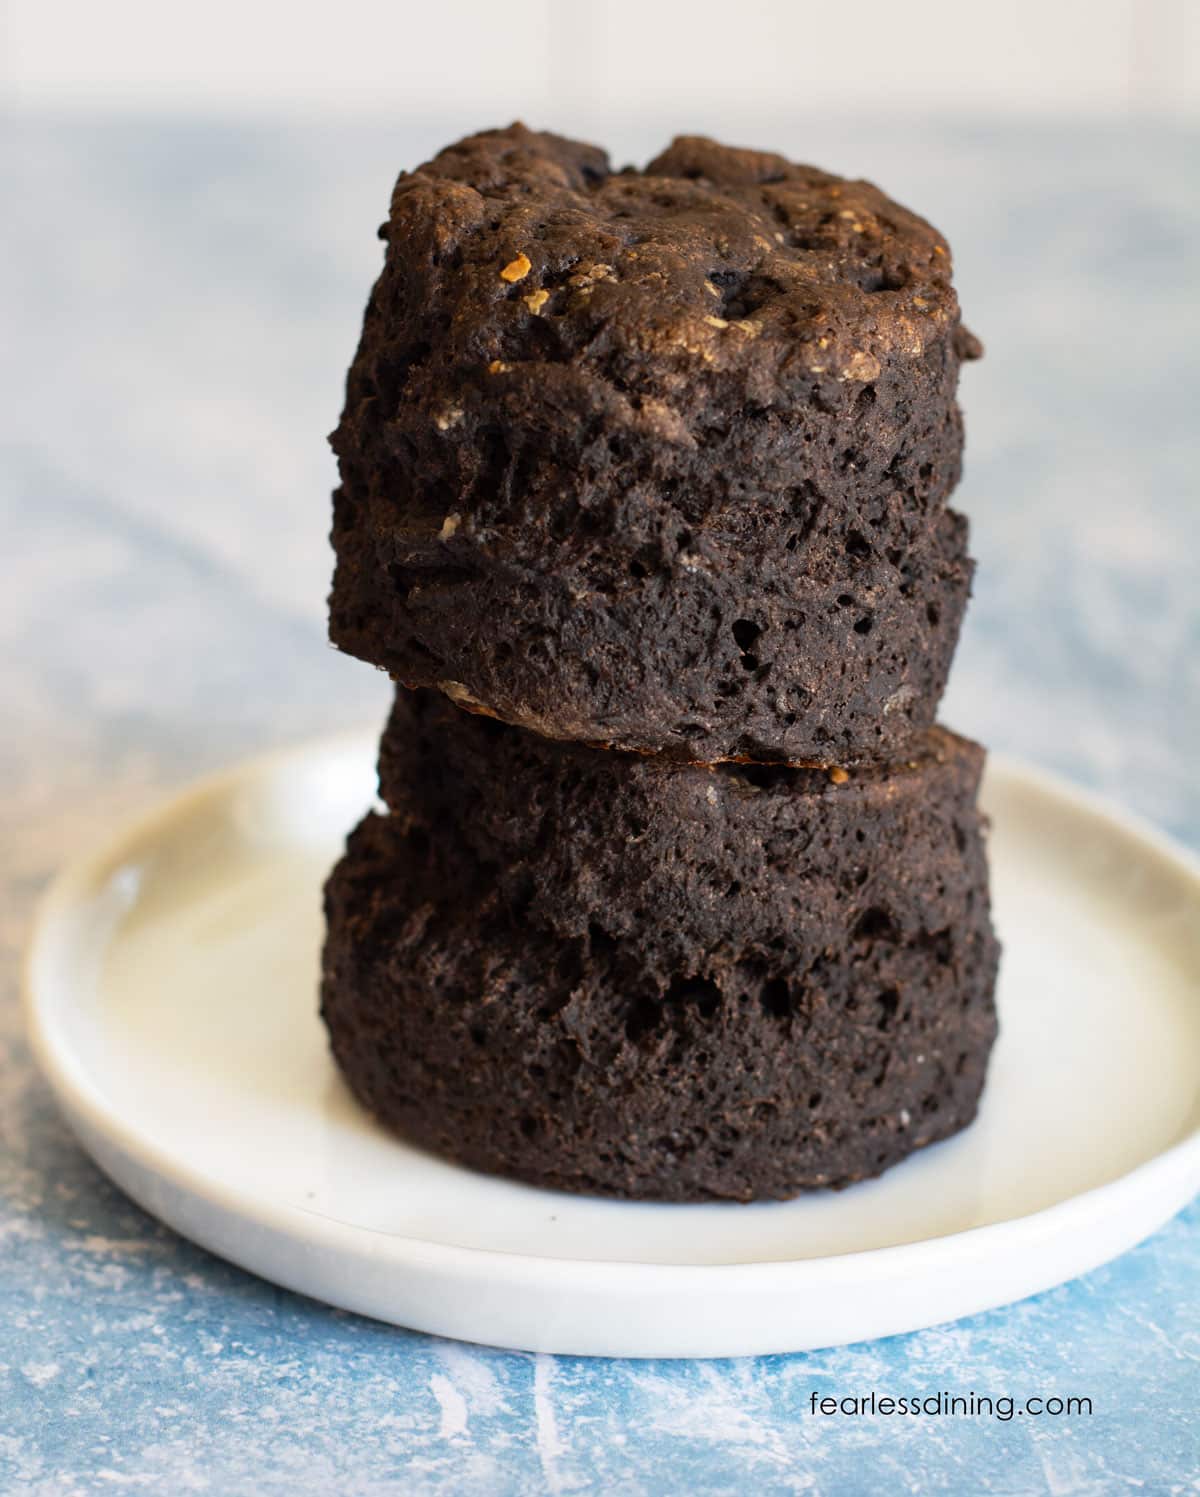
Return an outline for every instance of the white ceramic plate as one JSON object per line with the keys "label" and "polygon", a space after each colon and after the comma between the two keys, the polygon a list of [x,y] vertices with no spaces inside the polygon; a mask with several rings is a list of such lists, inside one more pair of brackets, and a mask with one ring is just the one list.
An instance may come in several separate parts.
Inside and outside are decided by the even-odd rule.
{"label": "white ceramic plate", "polygon": [[1001,1029],[981,1116],[970,1130],[847,1192],[760,1205],[671,1206],[606,1202],[534,1190],[463,1171],[395,1142],[360,1113],[332,1069],[316,1013],[321,883],[346,831],[374,797],[373,738],[329,741],[247,765],[187,793],[58,880],[46,898],[28,961],[28,1020],[39,1060],[79,1138],[101,1167],[144,1208],[211,1250],[293,1290],[400,1325],[501,1346],[583,1354],[705,1356],[802,1350],[902,1332],[1009,1302],[1061,1282],[1117,1255],[1155,1230],[1200,1188],[1200,873],[1189,857],[1147,829],[1044,776],[997,759],[986,780],[997,921],[1005,946],[1000,993]]}

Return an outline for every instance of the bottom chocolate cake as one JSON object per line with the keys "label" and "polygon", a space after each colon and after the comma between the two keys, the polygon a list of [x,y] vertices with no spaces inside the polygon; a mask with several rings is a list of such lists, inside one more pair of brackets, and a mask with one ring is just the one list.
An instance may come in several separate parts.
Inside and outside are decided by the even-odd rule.
{"label": "bottom chocolate cake", "polygon": [[401,695],[382,748],[382,783],[391,814],[367,816],[327,884],[322,1010],[338,1065],[360,1102],[409,1141],[476,1169],[576,1192],[667,1201],[780,1197],[872,1177],[918,1148],[957,1132],[974,1118],[997,1025],[992,998],[999,949],[990,926],[982,822],[974,804],[984,751],[940,728],[917,738],[904,761],[857,771],[674,766],[550,741],[457,710],[436,697]]}

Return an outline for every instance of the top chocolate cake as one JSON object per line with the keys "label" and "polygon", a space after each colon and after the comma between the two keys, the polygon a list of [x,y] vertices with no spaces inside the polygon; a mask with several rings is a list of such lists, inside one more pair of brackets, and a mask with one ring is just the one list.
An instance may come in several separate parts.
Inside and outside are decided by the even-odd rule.
{"label": "top chocolate cake", "polygon": [[707,762],[733,758],[840,764],[883,756],[934,720],[971,580],[964,521],[945,506],[959,473],[963,426],[954,398],[960,361],[980,351],[960,322],[947,245],[935,229],[870,186],[770,155],[682,137],[643,171],[612,171],[602,150],[517,126],[468,138],[397,182],[386,226],[386,265],[372,293],[334,444],[339,461],[331,638],[405,683],[438,687],[455,701],[544,734]]}

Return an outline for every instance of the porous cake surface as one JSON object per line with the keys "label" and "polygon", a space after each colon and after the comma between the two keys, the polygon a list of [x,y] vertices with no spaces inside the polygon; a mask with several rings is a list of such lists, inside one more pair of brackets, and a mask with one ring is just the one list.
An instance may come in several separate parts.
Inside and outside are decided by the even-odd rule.
{"label": "porous cake surface", "polygon": [[998,949],[990,926],[981,822],[974,804],[983,751],[940,729],[923,736],[905,760],[855,773],[734,766],[691,768],[557,744],[427,701],[402,698],[384,741],[382,782],[392,813],[365,819],[328,884],[323,1010],[337,1060],[357,1097],[406,1138],[473,1167],[564,1189],[667,1200],[775,1197],[864,1178],[972,1120],[996,1028],[992,994]]}
{"label": "porous cake surface", "polygon": [[537,925],[566,940],[609,939],[639,949],[640,966],[665,988],[682,967],[732,943],[758,958],[792,945],[802,954],[845,945],[859,926],[873,926],[913,940],[950,928],[973,907],[984,869],[975,797],[984,757],[979,746],[938,726],[913,739],[900,760],[847,771],[729,764],[706,769],[553,741],[459,710],[434,693],[399,690],[380,748],[380,788],[394,818],[429,846],[449,882],[482,868],[517,925]]}
{"label": "porous cake surface", "polygon": [[979,349],[960,324],[946,243],[935,230],[872,187],[768,155],[683,137],[641,172],[612,172],[602,151],[517,126],[467,139],[396,183],[384,270],[372,294],[334,443],[339,459],[331,633],[336,644],[392,672],[545,734],[707,761],[743,757],[826,763],[886,755],[933,719],[970,583],[964,523],[944,510],[959,471],[962,430],[954,395],[960,361]]}

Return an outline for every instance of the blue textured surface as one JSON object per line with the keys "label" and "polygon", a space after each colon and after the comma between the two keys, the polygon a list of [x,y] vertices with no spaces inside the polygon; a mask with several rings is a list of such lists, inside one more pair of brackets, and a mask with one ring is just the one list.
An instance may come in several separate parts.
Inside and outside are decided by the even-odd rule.
{"label": "blue textured surface", "polygon": [[[418,1493],[1045,1493],[1060,1497],[1200,1492],[1200,1211],[1195,1206],[1121,1261],[1024,1304],[904,1338],[805,1356],[713,1363],[596,1363],[494,1352],[383,1328],[271,1288],[178,1240],[116,1194],[74,1146],[30,1064],[15,1003],[18,960],[32,899],[56,865],[168,788],[251,750],[382,714],[384,683],[323,646],[328,430],[378,248],[372,237],[393,172],[457,129],[27,120],[10,133],[5,192],[23,211],[3,244],[7,285],[23,287],[7,344],[18,375],[4,402],[4,734],[0,736],[0,1490],[5,1492]],[[1144,127],[944,128],[825,122],[763,129],[759,137],[836,168],[873,175],[938,221],[954,243],[965,309],[990,352],[963,380],[971,443],[961,502],[971,515],[980,578],[944,715],[956,726],[1104,790],[1200,845],[1200,651],[1196,287],[1200,267],[1195,134]],[[822,1417],[809,1413],[809,1394],[928,1393],[1090,1396],[1092,1417]],[[659,140],[628,135],[629,154],[647,155]]]}

